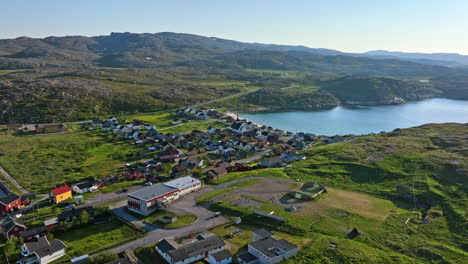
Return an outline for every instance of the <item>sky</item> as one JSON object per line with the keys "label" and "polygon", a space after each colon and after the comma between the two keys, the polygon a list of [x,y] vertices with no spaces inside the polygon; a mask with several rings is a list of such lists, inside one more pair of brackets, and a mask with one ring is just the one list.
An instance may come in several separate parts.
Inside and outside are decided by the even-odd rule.
{"label": "sky", "polygon": [[146,0],[0,0],[0,38],[14,38],[22,36],[35,37],[78,35],[90,36],[107,35],[113,32],[151,33],[164,32],[175,32],[217,37],[247,42],[300,45],[316,48],[324,48],[335,49],[346,52],[361,52],[380,49],[410,52],[444,52],[468,54],[468,0],[281,0]]}

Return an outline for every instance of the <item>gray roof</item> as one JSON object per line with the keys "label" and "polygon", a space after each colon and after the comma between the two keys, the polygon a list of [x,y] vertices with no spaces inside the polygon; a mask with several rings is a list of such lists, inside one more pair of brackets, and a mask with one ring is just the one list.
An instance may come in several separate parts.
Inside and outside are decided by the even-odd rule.
{"label": "gray roof", "polygon": [[35,251],[40,249],[44,247],[49,247],[50,245],[50,244],[46,237],[41,237],[34,241],[33,241],[25,243],[26,248],[31,252],[35,252]]}
{"label": "gray roof", "polygon": [[213,254],[212,255],[215,260],[219,262],[225,259],[231,258],[232,257],[231,253],[227,250],[222,250]]}
{"label": "gray roof", "polygon": [[9,217],[7,217],[2,223],[2,227],[5,233],[9,232],[13,227],[18,226],[23,227],[24,229],[28,228],[22,223],[24,222],[20,219],[16,219]]}
{"label": "gray roof", "polygon": [[177,246],[173,241],[169,241],[168,239],[162,239],[157,245],[157,246],[161,251],[166,253],[167,252],[173,250],[174,250],[178,247]]}
{"label": "gray roof", "polygon": [[[176,262],[184,260],[198,255],[223,246],[226,244],[224,242],[219,236],[213,235],[204,239],[193,242],[182,246],[176,249],[172,250],[166,251],[172,259]],[[161,249],[160,246],[161,242],[157,244],[157,247]],[[168,246],[165,243],[164,246]]]}
{"label": "gray roof", "polygon": [[3,205],[7,205],[21,198],[17,195],[13,193],[8,193],[7,195],[0,198],[0,203],[5,204]]}
{"label": "gray roof", "polygon": [[44,223],[45,226],[53,225],[58,223],[58,218],[53,218],[51,219],[45,220]]}
{"label": "gray roof", "polygon": [[273,257],[280,255],[275,249],[280,249],[286,252],[287,252],[296,248],[298,248],[296,246],[287,241],[283,239],[279,240],[277,240],[271,237],[269,237],[264,239],[255,241],[248,244],[251,247],[262,253],[264,255],[270,258]]}
{"label": "gray roof", "polygon": [[41,248],[36,251],[35,251],[38,256],[42,258],[53,254],[61,250],[66,248],[66,246],[62,241],[58,240],[53,240],[52,242],[51,240],[49,247],[47,247]]}
{"label": "gray roof", "polygon": [[34,252],[41,258],[52,254],[66,248],[66,247],[62,241],[58,240],[54,240],[50,242],[49,242],[45,236],[37,239],[37,241],[29,242],[25,243],[25,245],[29,252]]}
{"label": "gray roof", "polygon": [[256,235],[260,237],[260,239],[264,239],[265,238],[274,236],[275,235],[271,232],[263,228],[262,228],[260,229],[259,229],[254,232],[255,234]]}
{"label": "gray roof", "polygon": [[174,191],[178,189],[161,184],[156,184],[151,186],[135,192],[129,194],[129,196],[131,196],[138,199],[146,201],[154,198],[159,197]]}
{"label": "gray roof", "polygon": [[171,187],[177,189],[182,190],[191,186],[201,183],[199,180],[194,178],[190,176],[186,176],[188,177],[183,177],[167,182],[163,184],[166,186]]}
{"label": "gray roof", "polygon": [[237,256],[237,257],[245,263],[249,264],[252,263],[258,263],[255,261],[258,261],[257,257],[256,257],[248,252],[246,252],[244,253]]}
{"label": "gray roof", "polygon": [[46,232],[46,230],[45,226],[38,226],[40,227],[33,228],[25,231],[20,234],[21,237],[25,238],[39,234]]}

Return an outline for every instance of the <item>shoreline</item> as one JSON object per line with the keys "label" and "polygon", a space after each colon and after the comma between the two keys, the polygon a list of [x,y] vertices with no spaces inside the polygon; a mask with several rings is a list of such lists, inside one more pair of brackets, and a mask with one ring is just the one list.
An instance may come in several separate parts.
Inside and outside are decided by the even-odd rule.
{"label": "shoreline", "polygon": [[248,118],[245,118],[231,111],[230,112],[226,112],[225,115],[229,116],[235,119],[235,120],[237,119],[241,120],[245,120],[252,123],[256,126],[260,127],[264,126],[268,126],[266,125],[260,124],[247,119]]}

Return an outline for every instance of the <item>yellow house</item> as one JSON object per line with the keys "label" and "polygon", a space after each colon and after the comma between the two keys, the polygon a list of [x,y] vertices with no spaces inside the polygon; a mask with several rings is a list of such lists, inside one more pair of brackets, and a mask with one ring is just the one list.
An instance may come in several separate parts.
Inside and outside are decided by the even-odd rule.
{"label": "yellow house", "polygon": [[67,198],[72,198],[72,190],[69,186],[65,185],[58,188],[52,190],[50,194],[50,198],[51,202],[55,203],[59,203],[63,201],[69,199]]}

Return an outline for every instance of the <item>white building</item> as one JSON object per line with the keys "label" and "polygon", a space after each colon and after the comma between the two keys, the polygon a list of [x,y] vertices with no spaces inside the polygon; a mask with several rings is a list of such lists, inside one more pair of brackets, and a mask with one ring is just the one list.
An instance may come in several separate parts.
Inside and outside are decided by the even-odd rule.
{"label": "white building", "polygon": [[203,187],[201,181],[190,176],[186,177],[182,177],[162,184],[156,184],[151,186],[129,194],[127,208],[132,211],[146,216],[154,212],[167,206],[184,195],[195,191]]}
{"label": "white building", "polygon": [[224,250],[217,252],[211,255],[210,254],[208,259],[210,264],[227,264],[232,263],[232,257],[231,253],[227,250],[224,249]]}
{"label": "white building", "polygon": [[20,260],[17,261],[17,264],[44,264],[49,263],[65,255],[66,246],[62,241],[58,240],[48,241],[46,236],[42,236],[44,237],[39,237],[36,241],[28,242],[24,244],[23,243]]}
{"label": "white building", "polygon": [[129,210],[140,214],[146,216],[160,209],[178,199],[180,191],[176,188],[174,188],[161,184],[156,184],[151,186],[135,192],[129,194],[127,207]]}
{"label": "white building", "polygon": [[163,184],[169,187],[171,187],[179,190],[180,192],[180,196],[193,192],[203,187],[201,181],[190,176],[186,176],[186,177],[177,178],[177,179],[164,183]]}
{"label": "white building", "polygon": [[298,251],[298,247],[283,239],[277,240],[271,236],[274,234],[264,229],[260,229],[255,232],[253,239],[254,241],[248,244],[248,252],[239,255],[237,259],[239,264],[275,264],[290,258],[295,255]]}

